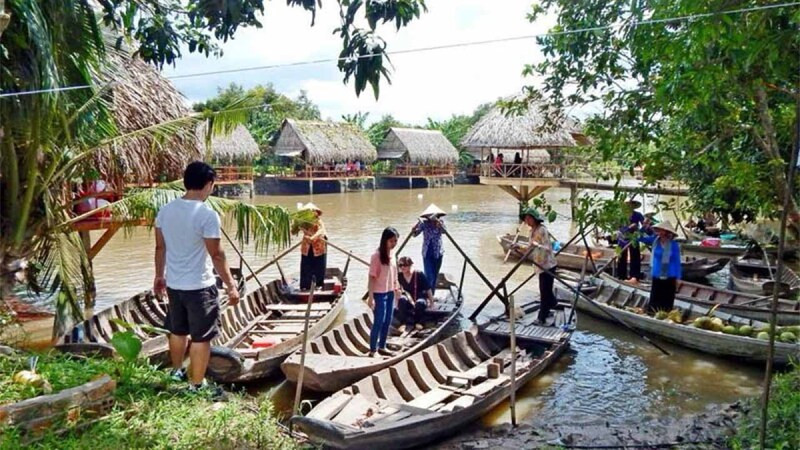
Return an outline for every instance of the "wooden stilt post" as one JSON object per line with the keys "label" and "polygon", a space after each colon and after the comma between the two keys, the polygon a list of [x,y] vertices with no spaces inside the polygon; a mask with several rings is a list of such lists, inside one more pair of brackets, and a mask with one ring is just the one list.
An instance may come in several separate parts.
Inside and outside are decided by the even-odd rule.
{"label": "wooden stilt post", "polygon": [[292,412],[292,416],[296,416],[298,412],[302,392],[305,364],[306,350],[308,338],[309,320],[316,288],[316,279],[312,278],[310,291],[308,297],[308,304],[305,312],[303,337],[300,352],[300,370],[298,374],[296,390],[295,395]]}
{"label": "wooden stilt post", "polygon": [[516,316],[514,296],[508,296],[506,285],[504,283],[503,288],[509,307],[510,337],[511,356],[510,375],[510,404],[511,422],[513,427],[517,427],[515,402],[516,400],[516,363],[517,357],[516,334],[515,326]]}
{"label": "wooden stilt post", "polygon": [[576,216],[577,206],[577,186],[571,184],[570,189],[570,207],[571,215],[573,219],[574,220]]}

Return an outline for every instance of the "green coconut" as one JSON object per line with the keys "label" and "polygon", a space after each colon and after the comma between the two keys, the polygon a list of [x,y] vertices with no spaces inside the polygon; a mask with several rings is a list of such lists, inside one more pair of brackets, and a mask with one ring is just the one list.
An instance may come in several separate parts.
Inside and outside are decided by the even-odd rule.
{"label": "green coconut", "polygon": [[714,331],[718,332],[722,331],[722,330],[724,326],[724,322],[720,318],[714,317],[716,318],[711,319],[709,328]]}
{"label": "green coconut", "polygon": [[788,332],[784,332],[779,335],[779,340],[782,342],[789,343],[793,343],[797,341],[797,337],[794,333],[790,332],[786,331]]}
{"label": "green coconut", "polygon": [[682,311],[678,309],[673,309],[675,310],[670,311],[668,315],[668,318],[672,320],[673,322],[677,323],[681,323],[683,319],[683,315]]}
{"label": "green coconut", "polygon": [[656,312],[655,317],[658,320],[664,320],[668,318],[669,317],[669,313],[665,311],[661,310],[660,310]]}
{"label": "green coconut", "polygon": [[748,336],[752,335],[753,331],[753,327],[749,325],[742,325],[738,330],[738,334],[742,336]]}
{"label": "green coconut", "polygon": [[732,334],[732,335],[737,333],[737,331],[736,327],[731,325],[727,325],[722,328],[722,332],[726,334]]}
{"label": "green coconut", "polygon": [[760,340],[769,340],[770,337],[768,332],[764,331],[762,331],[757,334],[756,338]]}
{"label": "green coconut", "polygon": [[693,323],[693,327],[704,329],[708,329],[711,323],[711,319],[709,317],[705,316],[701,316],[701,317],[696,318]]}

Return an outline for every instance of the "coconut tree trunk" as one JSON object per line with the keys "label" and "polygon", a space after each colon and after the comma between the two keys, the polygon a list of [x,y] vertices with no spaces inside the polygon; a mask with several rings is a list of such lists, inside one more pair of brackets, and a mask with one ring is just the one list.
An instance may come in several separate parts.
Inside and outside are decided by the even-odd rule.
{"label": "coconut tree trunk", "polygon": [[5,5],[5,0],[0,0],[0,39],[3,33],[7,27],[10,21],[11,15],[6,12]]}

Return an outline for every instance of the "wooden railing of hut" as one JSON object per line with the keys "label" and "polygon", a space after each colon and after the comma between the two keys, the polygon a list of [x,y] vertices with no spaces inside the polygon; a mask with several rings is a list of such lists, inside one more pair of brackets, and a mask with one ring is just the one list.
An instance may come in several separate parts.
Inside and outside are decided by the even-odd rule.
{"label": "wooden railing of hut", "polygon": [[285,176],[308,179],[317,179],[324,178],[328,179],[345,178],[361,178],[374,176],[372,170],[369,166],[359,170],[338,169],[326,166],[316,166],[308,165],[303,168],[296,170],[292,173]]}
{"label": "wooden railing of hut", "polygon": [[254,175],[254,170],[252,166],[215,166],[214,169],[217,175],[216,184],[229,184],[243,182],[252,182]]}
{"label": "wooden railing of hut", "polygon": [[421,176],[452,176],[454,173],[454,166],[435,166],[406,164],[402,164],[400,165],[396,165],[388,175],[393,176],[402,176],[406,177]]}
{"label": "wooden railing of hut", "polygon": [[542,163],[500,164],[485,162],[480,166],[480,175],[484,177],[517,178],[537,178],[541,179],[556,178],[565,178],[567,173],[567,166],[564,164]]}

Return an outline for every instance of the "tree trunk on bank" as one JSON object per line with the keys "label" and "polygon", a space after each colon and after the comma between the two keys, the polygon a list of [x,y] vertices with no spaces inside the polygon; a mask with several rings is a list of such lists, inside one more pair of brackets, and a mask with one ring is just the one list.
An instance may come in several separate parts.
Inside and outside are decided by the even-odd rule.
{"label": "tree trunk on bank", "polygon": [[[767,94],[763,84],[760,80],[755,87],[755,99],[763,134],[759,134],[757,130],[753,131],[756,143],[770,160],[784,160],[781,155],[773,120],[769,108]],[[794,239],[798,239],[800,235],[800,213],[787,177],[786,167],[778,165],[771,165],[772,176],[780,204],[787,205],[788,219],[786,226],[791,232]]]}
{"label": "tree trunk on bank", "polygon": [[3,33],[7,27],[10,21],[11,15],[6,12],[5,5],[5,0],[0,0],[0,39]]}

